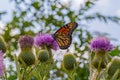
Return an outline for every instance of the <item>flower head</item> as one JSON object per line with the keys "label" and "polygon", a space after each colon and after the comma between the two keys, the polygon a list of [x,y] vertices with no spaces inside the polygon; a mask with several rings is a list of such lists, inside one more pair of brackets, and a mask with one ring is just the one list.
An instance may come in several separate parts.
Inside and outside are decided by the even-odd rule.
{"label": "flower head", "polygon": [[19,43],[21,48],[32,48],[32,47],[34,43],[34,39],[30,36],[24,35],[26,36],[21,36],[19,40]]}
{"label": "flower head", "polygon": [[29,66],[35,64],[35,56],[32,50],[22,50],[18,57],[18,59],[21,65],[22,63],[23,67],[24,65]]}
{"label": "flower head", "polygon": [[95,52],[99,51],[103,51],[108,52],[114,49],[114,47],[111,43],[110,45],[110,42],[107,38],[103,37],[99,37],[94,39],[91,41],[89,48],[90,46],[91,51]]}
{"label": "flower head", "polygon": [[0,53],[0,77],[3,76],[4,72],[4,68],[5,66],[3,62],[3,54],[1,50]]}
{"label": "flower head", "polygon": [[38,60],[41,62],[47,62],[49,58],[49,52],[46,50],[40,50],[38,54]]}
{"label": "flower head", "polygon": [[58,49],[58,45],[56,41],[53,39],[52,35],[48,34],[40,34],[36,36],[35,39],[35,45],[38,47],[42,47],[47,46],[45,47],[50,48],[56,50]]}
{"label": "flower head", "polygon": [[77,65],[75,57],[73,54],[67,53],[69,54],[65,54],[63,58],[63,64],[62,64],[65,69],[67,70],[71,70],[75,69],[76,63]]}

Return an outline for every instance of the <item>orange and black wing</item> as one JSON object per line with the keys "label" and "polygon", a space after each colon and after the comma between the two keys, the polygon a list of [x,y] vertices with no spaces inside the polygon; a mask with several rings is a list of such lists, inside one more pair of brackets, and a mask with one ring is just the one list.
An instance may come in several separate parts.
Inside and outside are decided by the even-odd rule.
{"label": "orange and black wing", "polygon": [[55,39],[58,44],[61,50],[62,49],[66,49],[70,46],[72,39],[71,34],[72,36],[72,33],[77,26],[78,24],[74,22],[71,22],[67,24],[62,27],[53,34],[53,38]]}

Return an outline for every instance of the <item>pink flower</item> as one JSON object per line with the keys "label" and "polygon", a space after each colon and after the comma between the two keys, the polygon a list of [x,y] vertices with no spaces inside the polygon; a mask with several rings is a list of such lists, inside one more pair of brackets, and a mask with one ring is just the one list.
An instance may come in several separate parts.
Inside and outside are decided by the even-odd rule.
{"label": "pink flower", "polygon": [[3,62],[3,54],[1,50],[0,53],[0,77],[3,76],[4,72],[4,68],[5,66]]}
{"label": "pink flower", "polygon": [[34,40],[31,36],[25,35],[26,36],[21,36],[19,39],[19,43],[21,48],[32,48],[33,44],[34,44]]}
{"label": "pink flower", "polygon": [[47,34],[40,34],[36,36],[35,39],[35,44],[37,47],[41,47],[46,46],[46,47],[51,49],[56,50],[58,49],[58,44],[57,43],[52,36],[53,35]]}
{"label": "pink flower", "polygon": [[114,49],[114,47],[107,38],[103,37],[97,37],[99,38],[92,39],[92,40],[89,47],[90,47],[91,51],[95,52],[98,51],[105,50],[103,51],[108,52]]}

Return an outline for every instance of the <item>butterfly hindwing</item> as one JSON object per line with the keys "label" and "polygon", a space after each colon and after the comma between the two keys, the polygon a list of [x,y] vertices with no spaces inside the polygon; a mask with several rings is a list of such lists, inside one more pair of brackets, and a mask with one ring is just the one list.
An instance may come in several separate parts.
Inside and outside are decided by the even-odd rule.
{"label": "butterfly hindwing", "polygon": [[70,46],[72,39],[72,37],[71,36],[74,30],[74,28],[75,30],[78,24],[74,22],[71,22],[67,24],[62,27],[53,34],[53,38],[55,39],[58,44],[61,50],[62,49],[66,49]]}
{"label": "butterfly hindwing", "polygon": [[59,34],[61,35],[57,35],[57,37],[55,39],[61,49],[66,49],[70,46],[72,38],[70,38],[72,37],[65,34]]}

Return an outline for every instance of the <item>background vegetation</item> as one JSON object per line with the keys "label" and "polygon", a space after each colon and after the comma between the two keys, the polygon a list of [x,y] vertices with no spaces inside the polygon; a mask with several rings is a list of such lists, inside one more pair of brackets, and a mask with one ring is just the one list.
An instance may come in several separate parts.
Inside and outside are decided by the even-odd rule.
{"label": "background vegetation", "polygon": [[[96,19],[97,19],[101,22],[105,22],[106,23],[110,21],[114,22],[118,24],[119,24],[119,22],[120,18],[119,18],[115,16],[107,16],[97,12],[95,13],[89,14],[85,14],[95,6],[96,1],[91,1],[89,0],[84,3],[83,6],[80,7],[75,9],[72,8],[72,0],[70,0],[68,4],[63,3],[59,0],[28,0],[30,1],[24,0],[9,0],[15,3],[14,9],[12,13],[12,20],[5,25],[3,33],[1,34],[4,38],[7,43],[8,50],[5,56],[5,58],[8,58],[9,62],[13,63],[11,64],[10,64],[6,71],[9,78],[8,80],[15,80],[17,77],[17,73],[12,64],[14,64],[13,52],[17,50],[18,50],[18,44],[17,46],[19,36],[27,34],[30,35],[34,36],[39,33],[41,32],[44,33],[48,33],[52,34],[58,29],[65,24],[69,22],[77,22],[78,24],[78,28],[77,28],[72,36],[75,36],[72,43],[74,43],[76,57],[80,59],[80,65],[78,69],[77,68],[77,73],[76,80],[88,80],[89,73],[88,66],[88,59],[82,56],[85,54],[89,53],[88,44],[91,38],[93,37],[91,33],[88,31],[86,25],[88,24],[82,24],[82,21],[93,21]],[[52,80],[56,78],[57,77],[61,77],[64,78],[62,70],[57,69],[59,68],[54,68],[55,71],[54,74],[56,77],[52,76],[51,78]],[[116,55],[120,55],[118,54],[112,54],[115,52],[120,52],[119,48],[117,48],[110,54]],[[5,16],[7,12],[0,12],[0,16]],[[17,30],[17,33],[13,33],[13,32]],[[3,19],[1,18],[0,18],[1,20]]]}

